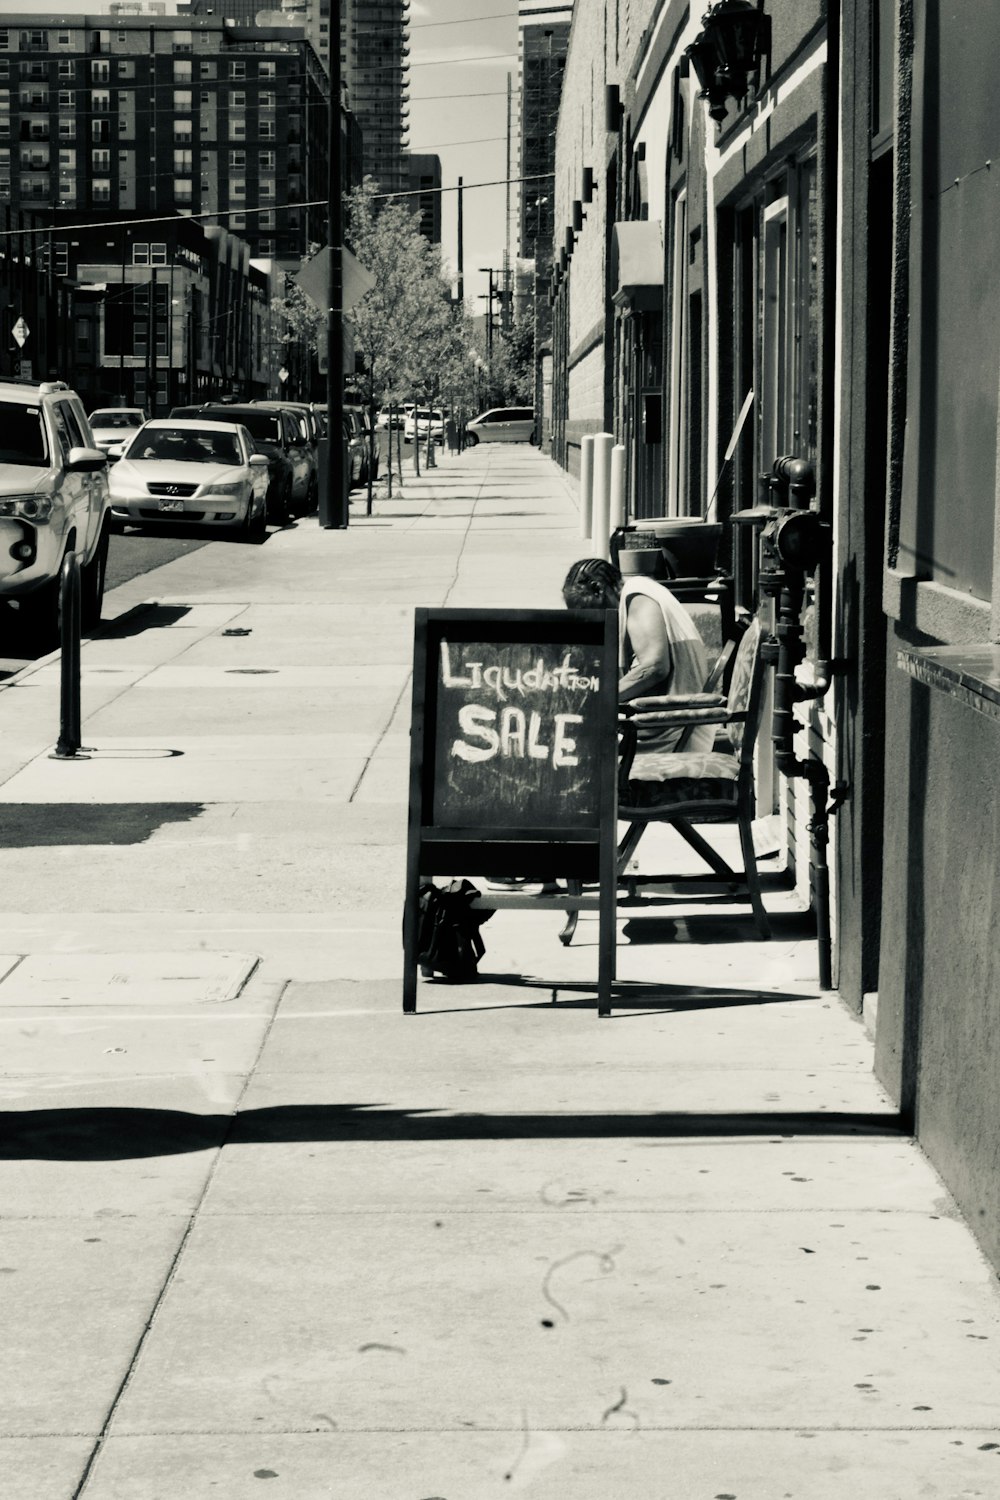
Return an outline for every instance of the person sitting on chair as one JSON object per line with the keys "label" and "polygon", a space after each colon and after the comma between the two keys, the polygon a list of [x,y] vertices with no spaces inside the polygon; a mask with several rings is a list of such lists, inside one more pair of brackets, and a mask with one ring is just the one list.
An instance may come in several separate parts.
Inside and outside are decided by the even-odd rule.
{"label": "person sitting on chair", "polygon": [[[626,578],[605,558],[583,558],[572,565],[561,588],[568,608],[617,609],[619,625],[619,701],[623,703],[647,697],[670,695],[684,697],[703,692],[708,670],[705,646],[690,614],[668,588],[646,575],[633,575]],[[699,726],[691,730],[640,726],[637,733],[645,748],[672,749],[683,736],[685,750],[711,750],[715,732],[714,726]]]}

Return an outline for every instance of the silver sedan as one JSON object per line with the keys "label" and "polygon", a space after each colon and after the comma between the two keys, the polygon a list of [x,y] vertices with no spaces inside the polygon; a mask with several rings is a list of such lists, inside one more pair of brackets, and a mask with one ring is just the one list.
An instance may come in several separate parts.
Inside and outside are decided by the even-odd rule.
{"label": "silver sedan", "polygon": [[122,451],[109,476],[113,519],[120,525],[177,522],[225,526],[253,537],[265,534],[268,457],[256,452],[252,438],[243,426],[194,420],[156,419],[145,423]]}

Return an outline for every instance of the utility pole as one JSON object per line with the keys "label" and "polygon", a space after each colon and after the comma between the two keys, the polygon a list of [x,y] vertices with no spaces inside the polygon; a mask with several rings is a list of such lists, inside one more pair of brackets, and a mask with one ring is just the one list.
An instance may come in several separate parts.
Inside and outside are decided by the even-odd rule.
{"label": "utility pole", "polygon": [[148,317],[147,340],[148,397],[150,417],[155,418],[157,414],[157,353],[156,344],[158,333],[156,303],[157,281],[157,268],[152,266],[148,286]]}
{"label": "utility pole", "polygon": [[463,207],[463,179],[460,175],[457,180],[457,300],[460,308],[464,306],[464,230]]}
{"label": "utility pole", "polygon": [[510,328],[510,302],[511,218],[512,139],[512,74],[507,72],[507,129],[506,152],[506,196],[505,241],[503,268],[503,296],[501,304],[501,327],[506,334]]}
{"label": "utility pole", "polygon": [[342,422],[344,341],[343,336],[343,190],[341,104],[341,0],[333,0],[330,17],[328,143],[328,200],[329,296],[327,314],[327,415],[328,421],[326,486],[321,485],[319,523],[323,529],[347,529],[349,522],[349,496],[344,469],[344,438]]}

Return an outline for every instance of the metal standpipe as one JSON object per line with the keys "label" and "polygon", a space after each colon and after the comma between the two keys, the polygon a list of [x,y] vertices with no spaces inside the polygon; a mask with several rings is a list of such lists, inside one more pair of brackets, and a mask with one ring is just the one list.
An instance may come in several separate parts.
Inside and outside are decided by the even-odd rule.
{"label": "metal standpipe", "polygon": [[581,439],[580,501],[580,537],[589,540],[592,533],[593,479],[593,462],[594,436],[589,434]]}
{"label": "metal standpipe", "polygon": [[610,560],[611,455],[614,444],[613,435],[601,432],[594,437],[592,525],[592,551],[595,556]]}
{"label": "metal standpipe", "polygon": [[612,448],[610,463],[610,500],[609,535],[626,524],[625,459],[626,450],[624,445],[617,444]]}
{"label": "metal standpipe", "polygon": [[81,752],[81,573],[79,556],[74,550],[65,555],[60,575],[60,627],[61,649],[60,676],[60,728],[57,744],[49,759],[87,759]]}

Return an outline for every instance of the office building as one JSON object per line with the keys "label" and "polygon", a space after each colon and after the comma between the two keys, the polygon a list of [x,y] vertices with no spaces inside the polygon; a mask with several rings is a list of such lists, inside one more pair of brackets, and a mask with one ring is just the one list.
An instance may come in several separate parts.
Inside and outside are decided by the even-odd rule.
{"label": "office building", "polygon": [[441,199],[442,177],[441,159],[436,155],[408,153],[405,159],[408,166],[408,188],[412,196],[405,201],[407,207],[420,213],[420,230],[431,244],[440,244],[442,233]]}

